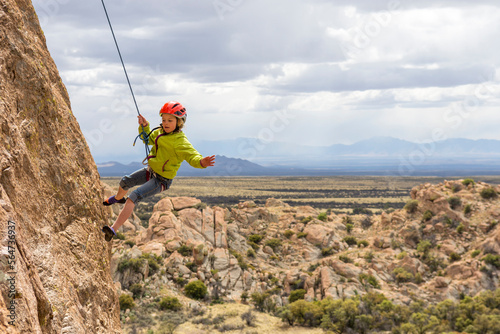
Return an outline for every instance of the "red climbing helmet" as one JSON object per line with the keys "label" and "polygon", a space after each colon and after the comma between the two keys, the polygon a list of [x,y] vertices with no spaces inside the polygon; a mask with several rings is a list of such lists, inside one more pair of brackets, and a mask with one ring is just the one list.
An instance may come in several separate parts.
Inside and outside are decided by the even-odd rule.
{"label": "red climbing helmet", "polygon": [[183,105],[178,102],[174,101],[169,101],[161,108],[160,112],[160,116],[163,114],[170,114],[175,116],[175,117],[183,119],[185,123],[187,116],[186,110],[183,106]]}

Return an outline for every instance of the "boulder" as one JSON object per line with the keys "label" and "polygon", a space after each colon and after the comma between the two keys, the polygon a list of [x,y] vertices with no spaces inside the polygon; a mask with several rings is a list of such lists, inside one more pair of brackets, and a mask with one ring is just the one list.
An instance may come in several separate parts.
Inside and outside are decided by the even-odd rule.
{"label": "boulder", "polygon": [[201,200],[195,198],[189,197],[173,197],[171,198],[170,199],[174,210],[175,210],[179,211],[187,208],[191,208],[201,203]]}

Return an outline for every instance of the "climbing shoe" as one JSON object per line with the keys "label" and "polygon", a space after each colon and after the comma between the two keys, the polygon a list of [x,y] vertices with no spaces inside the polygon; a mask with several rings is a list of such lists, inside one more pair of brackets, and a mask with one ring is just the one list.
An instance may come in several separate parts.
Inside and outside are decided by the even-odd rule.
{"label": "climbing shoe", "polygon": [[112,196],[107,199],[103,201],[103,203],[105,206],[109,206],[116,203],[120,203],[122,204],[126,202],[126,198],[124,196],[122,199],[118,200],[114,197],[116,196]]}
{"label": "climbing shoe", "polygon": [[102,228],[102,232],[104,232],[105,236],[105,240],[109,242],[109,241],[113,240],[112,239],[116,234],[112,228],[110,226],[106,225]]}

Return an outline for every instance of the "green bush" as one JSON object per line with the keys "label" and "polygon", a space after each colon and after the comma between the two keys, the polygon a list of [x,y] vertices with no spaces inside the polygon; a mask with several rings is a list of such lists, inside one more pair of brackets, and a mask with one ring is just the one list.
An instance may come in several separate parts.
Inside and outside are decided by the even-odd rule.
{"label": "green bush", "polygon": [[309,216],[304,218],[303,218],[300,223],[304,224],[305,225],[314,219],[312,218],[314,217]]}
{"label": "green bush", "polygon": [[304,298],[306,291],[303,289],[299,289],[291,292],[289,298],[289,302],[290,304],[296,301]]}
{"label": "green bush", "polygon": [[258,234],[253,234],[248,237],[248,239],[249,241],[255,243],[255,244],[259,244],[262,240],[264,237],[262,235]]}
{"label": "green bush", "polygon": [[457,228],[457,230],[456,228],[457,233],[462,234],[464,232],[465,226],[464,227],[463,223],[460,223]]}
{"label": "green bush", "polygon": [[487,254],[482,260],[486,263],[495,266],[496,268],[500,268],[500,255]]}
{"label": "green bush", "polygon": [[137,283],[135,284],[134,284],[129,287],[129,291],[133,293],[133,297],[135,298],[139,298],[143,296],[144,292],[144,288],[142,284]]}
{"label": "green bush", "polygon": [[447,200],[449,204],[451,209],[455,209],[461,206],[461,201],[460,197],[451,197],[447,199]]}
{"label": "green bush", "polygon": [[177,252],[183,256],[190,256],[192,255],[193,247],[190,247],[186,245],[181,245],[177,250]]}
{"label": "green bush", "polygon": [[449,256],[449,261],[451,262],[455,262],[460,260],[461,258],[462,257],[458,254],[454,252],[452,252]]}
{"label": "green bush", "polygon": [[346,242],[349,246],[356,245],[357,243],[357,241],[355,237],[351,236],[347,236],[343,238],[343,241]]}
{"label": "green bush", "polygon": [[357,242],[357,246],[360,247],[368,247],[369,244],[367,240],[360,240],[362,241]]}
{"label": "green bush", "polygon": [[159,306],[160,310],[165,310],[178,311],[182,309],[182,305],[178,299],[179,298],[174,297],[166,296],[168,297],[163,297],[159,303]]}
{"label": "green bush", "polygon": [[480,196],[484,199],[490,199],[498,197],[496,191],[492,188],[485,188],[480,192]]}
{"label": "green bush", "polygon": [[297,234],[297,238],[303,238],[307,237],[308,233],[303,232],[300,232]]}
{"label": "green bush", "polygon": [[255,258],[256,256],[256,254],[254,250],[250,248],[250,249],[247,250],[247,257],[250,258]]}
{"label": "green bush", "polygon": [[325,256],[329,256],[333,254],[333,247],[328,247],[326,248],[322,248],[321,252],[322,256],[327,257]]}
{"label": "green bush", "polygon": [[347,233],[349,233],[349,235],[352,231],[354,226],[352,223],[348,223],[345,225]]}
{"label": "green bush", "polygon": [[282,241],[280,239],[274,238],[273,239],[267,240],[265,244],[267,246],[271,247],[275,252],[281,247],[282,243]]}
{"label": "green bush", "polygon": [[130,295],[126,294],[121,294],[119,298],[119,300],[120,310],[125,311],[123,310],[130,309],[131,309],[135,307],[135,304],[133,299]]}
{"label": "green bush", "polygon": [[430,220],[434,215],[432,211],[428,210],[426,210],[423,215],[422,217],[422,221],[426,222]]}
{"label": "green bush", "polygon": [[326,222],[328,217],[326,212],[323,212],[318,215],[318,219],[325,222],[325,220]]}
{"label": "green bush", "polygon": [[419,203],[418,200],[410,200],[405,204],[404,208],[408,213],[412,213],[416,212]]}
{"label": "green bush", "polygon": [[464,214],[466,214],[466,215],[472,212],[472,205],[470,204],[466,204],[464,207],[464,211],[463,209]]}
{"label": "green bush", "polygon": [[474,258],[478,256],[481,252],[480,250],[475,250],[471,253],[471,257]]}
{"label": "green bush", "polygon": [[474,180],[470,178],[467,178],[463,180],[462,183],[463,185],[468,186],[470,184],[474,185],[473,186],[475,185],[475,181]]}
{"label": "green bush", "polygon": [[291,230],[287,230],[284,232],[284,236],[289,239],[290,238],[296,233]]}
{"label": "green bush", "polygon": [[207,288],[204,283],[200,280],[196,280],[189,283],[184,287],[184,291],[186,295],[187,296],[194,299],[200,300],[204,298],[207,293]]}
{"label": "green bush", "polygon": [[412,273],[407,272],[406,269],[402,268],[403,267],[398,267],[393,270],[392,274],[395,279],[397,283],[405,282],[409,282],[413,280],[414,277]]}

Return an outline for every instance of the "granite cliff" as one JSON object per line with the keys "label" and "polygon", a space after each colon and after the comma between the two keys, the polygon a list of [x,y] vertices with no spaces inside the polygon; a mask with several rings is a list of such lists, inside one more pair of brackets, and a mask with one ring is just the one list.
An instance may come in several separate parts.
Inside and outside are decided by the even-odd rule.
{"label": "granite cliff", "polygon": [[29,0],[0,0],[0,261],[0,333],[119,333],[120,327],[118,300],[109,271],[110,247],[103,239],[100,228],[108,218],[101,205],[102,191],[96,166],[76,119],[72,113],[68,94],[50,55],[34,9]]}

